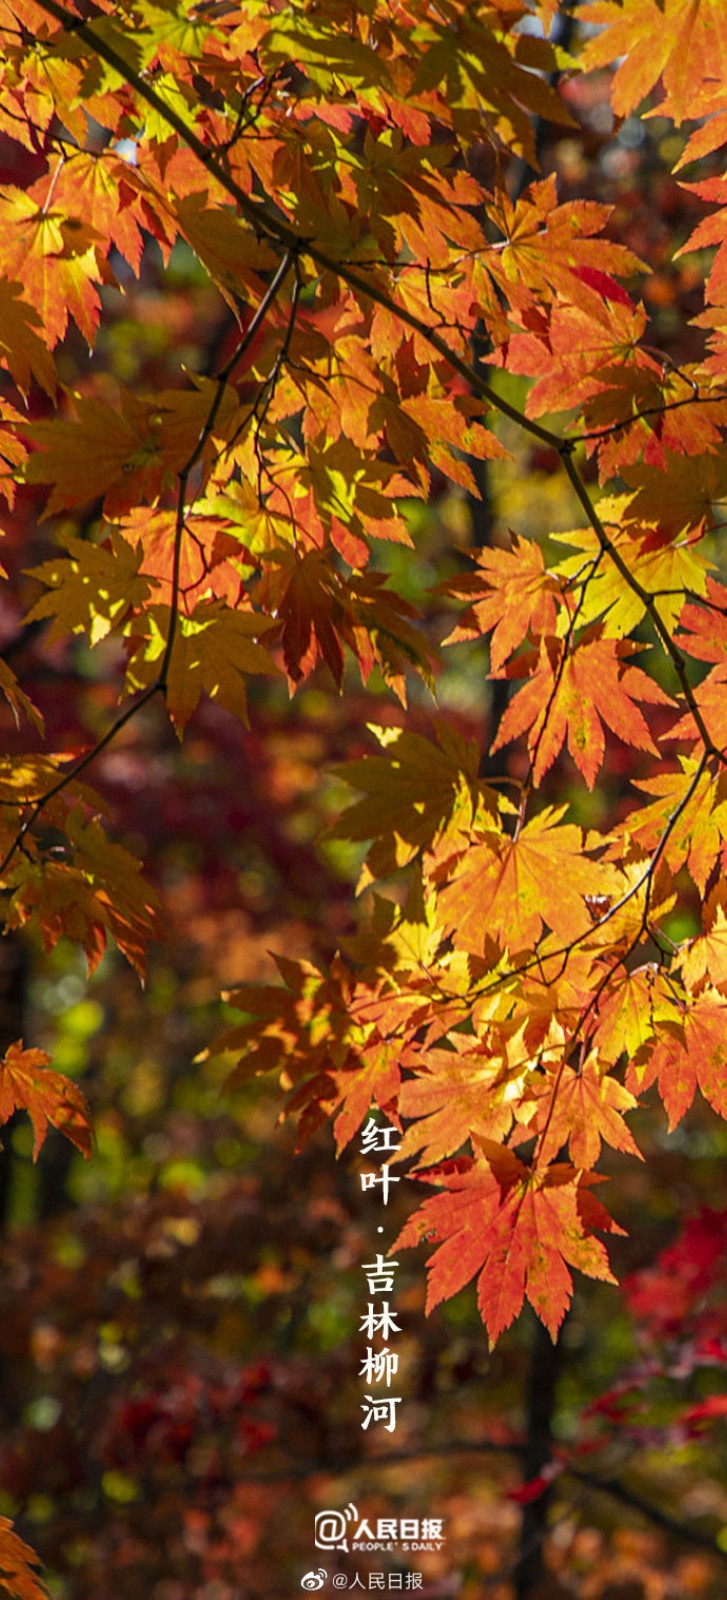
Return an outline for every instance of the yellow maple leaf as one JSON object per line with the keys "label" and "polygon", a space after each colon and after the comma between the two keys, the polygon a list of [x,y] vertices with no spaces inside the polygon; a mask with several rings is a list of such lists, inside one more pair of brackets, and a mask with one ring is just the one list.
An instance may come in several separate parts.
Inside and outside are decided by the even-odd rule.
{"label": "yellow maple leaf", "polygon": [[44,583],[49,591],[38,600],[25,618],[26,623],[51,618],[48,640],[83,632],[94,646],[123,622],[129,610],[142,608],[150,593],[152,585],[148,579],[138,576],[143,559],[141,548],[134,549],[118,534],[112,533],[107,543],[100,546],[72,536],[65,537],[67,555],[55,557],[30,571],[28,575]]}
{"label": "yellow maple leaf", "polygon": [[[248,725],[246,678],[252,675],[269,674],[277,675],[279,671],[267,649],[256,640],[275,626],[269,618],[251,611],[232,610],[219,601],[201,601],[190,617],[180,617],[169,666],[166,694],[168,710],[180,736],[196,708],[203,692]],[[169,622],[169,609],[157,607],[147,612],[150,634],[138,647],[129,665],[129,681],[134,689],[147,688],[158,674],[166,647]]]}

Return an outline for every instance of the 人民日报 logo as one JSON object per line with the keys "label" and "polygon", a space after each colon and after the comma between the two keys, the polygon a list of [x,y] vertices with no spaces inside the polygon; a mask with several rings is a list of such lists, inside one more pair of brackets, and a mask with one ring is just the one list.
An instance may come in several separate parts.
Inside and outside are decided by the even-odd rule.
{"label": "\u4eba\u6c11\u65e5\u62a5 logo", "polygon": [[315,1544],[318,1549],[345,1551],[440,1550],[445,1543],[443,1519],[428,1517],[377,1518],[371,1520],[360,1516],[357,1508],[351,1501],[343,1510],[326,1508],[315,1515]]}

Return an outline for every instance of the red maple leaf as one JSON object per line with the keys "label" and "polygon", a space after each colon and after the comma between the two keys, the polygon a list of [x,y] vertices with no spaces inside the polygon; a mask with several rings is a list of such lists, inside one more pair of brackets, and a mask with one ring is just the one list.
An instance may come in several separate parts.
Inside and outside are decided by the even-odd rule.
{"label": "red maple leaf", "polygon": [[476,1274],[478,1305],[492,1345],[517,1316],[526,1298],[554,1339],[570,1302],[572,1287],[570,1265],[595,1278],[614,1282],[604,1246],[593,1234],[593,1228],[619,1231],[589,1190],[594,1176],[581,1174],[568,1164],[549,1166],[540,1171],[530,1170],[509,1150],[478,1139],[484,1157],[457,1165],[457,1170],[423,1175],[440,1184],[445,1191],[425,1201],[403,1229],[392,1249],[417,1245],[424,1237],[439,1244],[428,1264],[427,1312],[456,1293]]}

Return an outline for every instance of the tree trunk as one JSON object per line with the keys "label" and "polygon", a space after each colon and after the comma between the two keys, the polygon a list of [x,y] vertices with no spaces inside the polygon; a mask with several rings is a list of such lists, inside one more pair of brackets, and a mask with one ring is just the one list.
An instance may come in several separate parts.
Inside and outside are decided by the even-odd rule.
{"label": "tree trunk", "polygon": [[[524,1483],[528,1483],[537,1477],[552,1456],[552,1422],[555,1409],[558,1378],[562,1363],[562,1342],[554,1345],[539,1319],[535,1324],[532,1342],[527,1401],[526,1447],[523,1462]],[[537,1595],[543,1576],[543,1547],[552,1492],[549,1487],[541,1494],[523,1506],[519,1554],[516,1572],[515,1600],[530,1600]]]}

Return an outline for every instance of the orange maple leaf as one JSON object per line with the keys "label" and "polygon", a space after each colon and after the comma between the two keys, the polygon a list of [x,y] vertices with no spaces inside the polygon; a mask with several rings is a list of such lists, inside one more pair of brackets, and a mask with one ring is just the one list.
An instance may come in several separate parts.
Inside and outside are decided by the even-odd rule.
{"label": "orange maple leaf", "polygon": [[509,1133],[512,1123],[512,1108],[507,1098],[507,1079],[501,1070],[502,1064],[487,1044],[474,1051],[466,1048],[468,1042],[456,1034],[452,1036],[453,1050],[427,1049],[416,1077],[403,1083],[398,1100],[398,1110],[402,1117],[415,1119],[407,1128],[400,1146],[399,1159],[404,1160],[416,1155],[420,1163],[430,1166],[456,1153],[471,1133],[499,1141]]}
{"label": "orange maple leaf", "polygon": [[[10,1045],[0,1064],[0,1124],[6,1123],[15,1110],[26,1110],[30,1116],[34,1132],[34,1161],[45,1139],[49,1123],[64,1133],[86,1158],[91,1156],[92,1141],[90,1112],[84,1096],[76,1084],[62,1074],[48,1069],[51,1059],[42,1049],[25,1049],[20,1040]],[[0,1571],[2,1564],[2,1546],[0,1542]]]}
{"label": "orange maple leaf", "polygon": [[541,312],[541,329],[512,335],[506,357],[507,370],[537,379],[526,400],[528,416],[536,417],[548,412],[558,413],[599,400],[599,424],[630,416],[634,410],[654,399],[654,380],[661,371],[653,359],[638,345],[646,329],[646,316],[641,308],[591,295],[589,306],[556,304],[546,320]]}
{"label": "orange maple leaf", "polygon": [[[705,890],[707,880],[720,854],[727,831],[727,778],[721,774],[714,780],[706,770],[698,780],[689,800],[687,794],[694,784],[696,761],[682,757],[680,771],[660,774],[647,780],[634,780],[635,787],[656,798],[651,803],[638,806],[626,816],[629,838],[646,851],[652,853],[671,821],[663,852],[664,861],[675,874],[685,864],[701,895]],[[669,738],[696,735],[696,727],[689,712],[669,733]],[[711,710],[706,695],[696,692],[703,710]]]}
{"label": "orange maple leaf", "polygon": [[[230,530],[232,525],[226,518],[198,513],[192,510],[186,514],[177,575],[180,611],[190,616],[199,600],[217,598],[234,608],[242,598],[243,588],[240,573],[233,562],[243,563],[246,553],[245,548]],[[134,547],[141,546],[144,554],[140,564],[140,576],[156,580],[159,599],[170,605],[175,567],[176,513],[135,506],[118,525],[119,531],[125,540]]]}
{"label": "orange maple leaf", "polygon": [[694,119],[711,110],[710,91],[716,83],[723,84],[727,60],[723,26],[724,8],[721,0],[704,0],[698,5],[689,0],[635,0],[598,0],[588,7],[588,22],[600,31],[586,43],[581,60],[586,69],[608,65],[618,57],[619,64],[613,80],[611,99],[616,114],[624,117],[636,108],[663,78],[664,95],[658,106],[663,115],[673,117],[678,126],[682,120]]}
{"label": "orange maple leaf", "polygon": [[564,658],[564,644],[552,637],[542,642],[536,667],[504,713],[492,751],[527,733],[535,783],[539,783],[558,755],[564,742],[591,789],[605,755],[604,724],[626,743],[654,754],[658,753],[647,724],[635,701],[639,700],[660,706],[674,703],[662,688],[640,669],[622,663],[641,646],[631,641],[600,637],[600,624],[586,634]]}
{"label": "orange maple leaf", "polygon": [[692,1103],[697,1087],[719,1116],[727,1118],[727,1000],[714,989],[707,989],[692,1002],[685,1013],[682,1029],[665,1027],[647,1065],[645,1074],[639,1086],[640,1092],[655,1081],[668,1114],[670,1131],[678,1124]]}
{"label": "orange maple leaf", "polygon": [[155,891],[142,880],[140,862],[121,845],[109,841],[96,819],[84,820],[80,807],[76,807],[63,821],[72,859],[35,861],[17,857],[6,879],[13,892],[8,913],[8,926],[18,927],[34,922],[40,929],[46,949],[54,948],[61,937],[68,937],[84,948],[90,973],[95,969],[105,950],[109,931],[140,977],[144,978],[147,947],[152,938],[161,936]]}
{"label": "orange maple leaf", "polygon": [[[144,500],[153,501],[164,489],[171,487],[195,448],[209,418],[216,394],[215,382],[197,378],[194,388],[161,391],[146,399],[121,390],[119,411],[97,398],[75,398],[76,420],[57,417],[28,426],[27,433],[38,449],[31,457],[27,470],[27,481],[52,485],[45,516],[104,496],[104,511],[109,520],[121,518]],[[225,390],[210,439],[219,440],[237,405],[231,390]]]}
{"label": "orange maple leaf", "polygon": [[471,604],[459,623],[448,637],[447,642],[454,643],[493,631],[490,646],[491,673],[497,674],[507,659],[523,641],[529,632],[534,635],[554,633],[556,621],[555,597],[560,591],[559,581],[546,572],[542,550],[534,540],[519,539],[513,535],[511,550],[496,549],[479,552],[475,558],[480,571],[453,579],[440,586],[440,592],[469,599]]}
{"label": "orange maple leaf", "polygon": [[0,1516],[0,1583],[11,1600],[48,1600],[48,1591],[44,1583],[32,1569],[40,1561],[35,1551],[14,1532],[12,1521]]}
{"label": "orange maple leaf", "polygon": [[282,622],[282,641],[284,661],[290,678],[296,683],[310,671],[316,658],[324,659],[339,689],[342,682],[344,661],[342,641],[350,642],[352,621],[344,588],[338,576],[319,551],[311,551],[299,559],[288,556],[287,552],[281,555],[281,592],[276,611]]}
{"label": "orange maple leaf", "polygon": [[123,515],[143,497],[154,498],[163,486],[165,477],[159,454],[159,433],[152,406],[140,407],[137,401],[134,413],[126,417],[101,400],[78,398],[75,403],[77,420],[58,418],[36,424],[28,430],[34,444],[40,447],[27,464],[28,482],[52,485],[45,515],[104,496],[107,517]]}
{"label": "orange maple leaf", "polygon": [[643,269],[643,263],[622,244],[614,243],[602,235],[610,215],[610,207],[594,201],[574,200],[559,203],[555,174],[532,183],[515,202],[501,187],[492,196],[487,210],[506,240],[504,248],[487,252],[482,258],[482,265],[523,320],[533,301],[541,307],[548,299],[558,303],[581,304],[585,310],[599,310],[599,297],[632,308],[631,299],[613,275],[626,276]]}
{"label": "orange maple leaf", "polygon": [[142,229],[148,225],[148,212],[143,211],[142,200],[143,190],[139,175],[133,165],[123,159],[112,145],[103,151],[69,150],[54,184],[53,200],[56,207],[70,216],[82,217],[99,238],[114,244],[137,275],[140,268],[144,241]]}
{"label": "orange maple leaf", "polygon": [[578,938],[591,924],[585,897],[613,891],[613,871],[584,856],[581,830],[577,826],[560,824],[566,808],[549,807],[527,822],[516,838],[489,832],[486,842],[474,844],[454,865],[451,880],[439,893],[438,916],[458,947],[483,954],[488,938],[513,953],[534,947],[546,926],[566,941]]}
{"label": "orange maple leaf", "polygon": [[374,1103],[383,1109],[390,1103],[395,1103],[401,1079],[401,1041],[390,1041],[374,1038],[370,1044],[356,1054],[351,1054],[343,1070],[331,1072],[331,1078],[334,1086],[333,1103],[336,1113],[334,1129],[337,1150],[339,1154],[353,1137]]}
{"label": "orange maple leaf", "polygon": [[704,980],[708,979],[714,987],[724,993],[727,982],[727,917],[724,912],[727,899],[727,885],[722,878],[708,897],[701,910],[704,934],[691,941],[681,950],[678,960],[684,982],[689,991],[704,988]]}
{"label": "orange maple leaf", "polygon": [[538,1083],[539,1116],[537,1124],[545,1129],[539,1152],[540,1162],[551,1160],[567,1142],[572,1162],[580,1169],[592,1170],[599,1158],[602,1141],[614,1148],[641,1158],[641,1153],[623,1119],[623,1113],[633,1109],[638,1104],[633,1095],[612,1076],[603,1072],[594,1053],[575,1071],[568,1065],[560,1068],[556,1086],[551,1075]]}
{"label": "orange maple leaf", "polygon": [[57,206],[48,207],[47,202],[53,179],[47,175],[28,191],[9,185],[0,191],[0,248],[2,252],[4,276],[22,284],[24,297],[35,310],[40,321],[47,346],[52,349],[66,333],[70,314],[90,346],[93,342],[100,315],[100,304],[97,287],[107,269],[97,248],[99,234],[78,216],[69,215]]}

